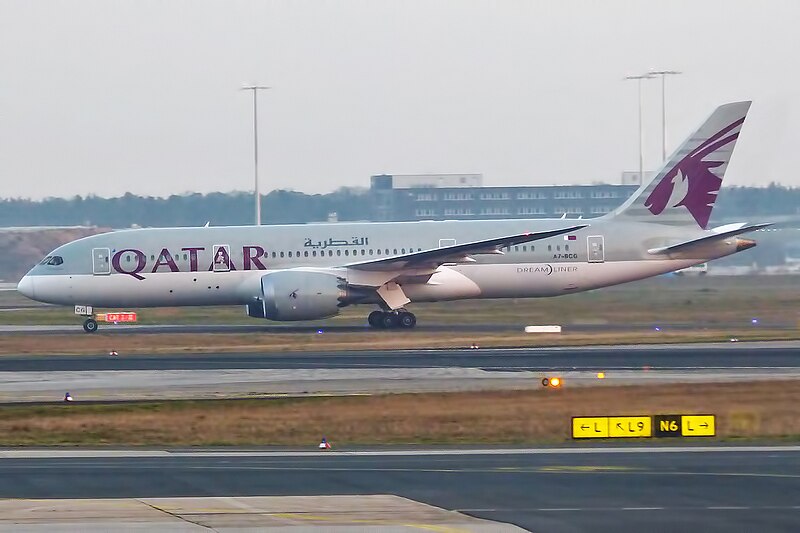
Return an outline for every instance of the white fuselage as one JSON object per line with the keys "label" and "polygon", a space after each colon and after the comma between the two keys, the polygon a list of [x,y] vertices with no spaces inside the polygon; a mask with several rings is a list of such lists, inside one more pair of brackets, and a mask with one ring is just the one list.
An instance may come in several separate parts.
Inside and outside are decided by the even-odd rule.
{"label": "white fuselage", "polygon": [[[292,269],[334,273],[354,286],[380,286],[384,273],[364,272],[352,267],[361,262],[480,239],[563,226],[563,220],[347,224],[225,228],[198,228],[131,230],[92,236],[63,246],[51,253],[64,261],[58,265],[37,265],[20,284],[20,290],[34,299],[62,305],[80,304],[101,307],[142,307],[249,304],[260,292],[261,277],[270,272]],[[665,273],[736,252],[735,244],[727,242],[688,256],[652,257],[646,249],[682,240],[686,230],[647,224],[621,224],[597,218],[573,236],[560,236],[504,249],[502,254],[479,255],[467,262],[442,265],[422,277],[406,271],[397,279],[411,302],[423,302],[477,298],[548,297],[614,285]],[[214,260],[221,250],[230,257],[221,269]],[[357,303],[376,303],[375,299],[365,298]]]}

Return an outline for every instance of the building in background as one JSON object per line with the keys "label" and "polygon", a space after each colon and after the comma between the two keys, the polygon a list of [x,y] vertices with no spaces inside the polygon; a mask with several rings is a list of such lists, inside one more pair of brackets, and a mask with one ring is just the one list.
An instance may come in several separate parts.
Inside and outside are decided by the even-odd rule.
{"label": "building in background", "polygon": [[571,218],[590,218],[600,216],[614,210],[639,187],[635,184],[616,185],[606,184],[499,187],[484,187],[481,174],[433,174],[429,175],[377,175],[371,177],[370,195],[373,209],[371,220],[380,221],[448,220],[452,219],[467,220],[520,218],[558,218],[564,216]]}

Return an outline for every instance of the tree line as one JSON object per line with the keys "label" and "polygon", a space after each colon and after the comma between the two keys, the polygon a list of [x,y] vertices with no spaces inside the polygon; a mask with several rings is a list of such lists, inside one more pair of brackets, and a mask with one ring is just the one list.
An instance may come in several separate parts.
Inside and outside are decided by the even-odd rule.
{"label": "tree line", "polygon": [[[213,226],[253,224],[253,194],[243,192],[217,193],[206,194],[195,193],[165,197],[144,197],[128,193],[120,197],[108,198],[93,196],[37,200],[23,199],[0,199],[0,226],[70,226],[79,225],[124,228],[136,225],[147,227],[182,226],[201,226],[208,222]],[[336,212],[339,221],[371,220],[373,198],[366,189],[342,188],[327,194],[309,194],[286,190],[274,190],[262,198],[262,221],[267,224],[301,223],[327,220],[330,213]],[[785,187],[774,183],[766,187],[730,187],[721,189],[713,216],[715,220],[738,218],[749,220],[753,218],[800,214],[800,188]]]}
{"label": "tree line", "polygon": [[[108,198],[93,196],[65,198],[49,198],[38,201],[26,199],[0,199],[0,226],[58,226],[91,225],[116,228],[124,228],[136,225],[147,227],[186,226],[201,226],[209,222],[212,226],[253,224],[254,218],[254,193],[232,192],[222,193],[173,195],[165,198],[137,196],[129,192],[120,197]],[[278,189],[262,197],[262,221],[266,224],[297,223],[328,220],[329,213],[336,212],[340,220],[365,220],[369,218],[369,203],[363,190],[344,188],[328,194],[308,194]]]}

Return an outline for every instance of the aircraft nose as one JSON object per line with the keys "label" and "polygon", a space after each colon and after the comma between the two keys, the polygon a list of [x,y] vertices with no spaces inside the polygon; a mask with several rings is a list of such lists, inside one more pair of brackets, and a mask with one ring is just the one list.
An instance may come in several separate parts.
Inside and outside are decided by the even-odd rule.
{"label": "aircraft nose", "polygon": [[29,275],[25,275],[19,282],[17,286],[18,292],[29,298],[34,299],[34,278]]}

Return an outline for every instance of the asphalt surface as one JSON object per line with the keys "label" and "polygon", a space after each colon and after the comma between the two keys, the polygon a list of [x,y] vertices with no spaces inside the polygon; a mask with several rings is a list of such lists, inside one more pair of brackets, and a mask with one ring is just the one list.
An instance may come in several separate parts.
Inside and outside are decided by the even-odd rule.
{"label": "asphalt surface", "polygon": [[[99,332],[111,335],[180,333],[209,334],[225,333],[230,334],[247,334],[260,333],[283,334],[313,334],[321,331],[333,333],[371,333],[382,336],[383,331],[369,327],[366,323],[358,325],[300,325],[265,323],[264,321],[256,321],[251,324],[115,324],[99,323]],[[654,331],[657,327],[661,331],[680,331],[684,332],[727,329],[740,330],[745,327],[750,327],[774,330],[793,330],[797,328],[796,322],[762,322],[755,325],[749,322],[741,323],[696,322],[686,323],[605,323],[569,324],[563,325],[563,332],[641,332]],[[427,324],[421,322],[412,330],[404,331],[406,335],[425,334],[439,332],[502,332],[507,331],[522,332],[527,324]],[[0,325],[0,335],[62,335],[66,334],[85,335],[81,325],[82,317],[76,317],[76,323],[68,325]]]}
{"label": "asphalt surface", "polygon": [[101,355],[0,356],[0,371],[16,372],[37,371],[155,370],[273,369],[360,369],[403,368],[476,368],[501,371],[638,370],[645,368],[653,370],[776,369],[800,369],[800,343],[794,342],[750,343],[591,347],[560,347],[554,348],[422,350],[339,352],[177,354]]}
{"label": "asphalt surface", "polygon": [[800,522],[800,447],[743,447],[663,448],[649,447],[506,450],[435,450],[338,452],[202,451],[165,452],[161,451],[22,450],[0,451],[0,498],[92,498],[204,496],[374,494],[394,494],[475,516],[515,524],[534,532],[650,532],[671,531],[738,532],[795,532]]}

